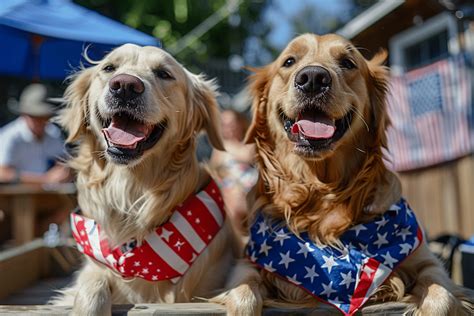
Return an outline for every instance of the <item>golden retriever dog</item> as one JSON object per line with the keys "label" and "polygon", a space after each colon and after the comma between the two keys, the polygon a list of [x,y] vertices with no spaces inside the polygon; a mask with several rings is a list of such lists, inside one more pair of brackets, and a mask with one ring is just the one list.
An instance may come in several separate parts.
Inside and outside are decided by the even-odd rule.
{"label": "golden retriever dog", "polygon": [[[201,76],[190,73],[165,51],[155,47],[143,47],[127,44],[114,50],[94,65],[78,72],[65,92],[66,107],[57,119],[69,134],[67,142],[78,143],[77,153],[69,163],[77,172],[78,203],[82,215],[72,215],[73,233],[79,240],[78,248],[87,254],[87,261],[72,286],[64,291],[53,303],[59,305],[73,305],[73,313],[77,315],[110,315],[112,304],[189,302],[192,298],[213,296],[215,290],[223,287],[228,268],[233,260],[233,234],[223,211],[223,203],[217,188],[206,171],[199,165],[195,153],[195,140],[201,130],[205,130],[214,148],[224,150],[219,134],[218,107],[215,97],[215,85]],[[195,208],[187,208],[190,200],[195,204],[197,197],[201,200]],[[203,204],[210,205],[205,213],[202,209]]]}
{"label": "golden retriever dog", "polygon": [[[388,69],[382,65],[386,57],[386,53],[379,53],[371,60],[366,60],[350,42],[337,35],[324,35],[304,34],[292,40],[276,60],[263,68],[256,69],[250,84],[253,97],[253,122],[246,139],[256,144],[259,181],[248,198],[254,221],[265,218],[251,227],[247,254],[250,260],[240,263],[230,280],[230,290],[219,297],[234,313],[243,315],[260,314],[264,305],[290,307],[315,307],[321,300],[333,305],[346,315],[352,315],[366,303],[389,302],[408,302],[417,315],[467,315],[472,313],[472,304],[453,283],[429,249],[413,214],[405,201],[401,199],[401,188],[398,178],[384,166],[383,151],[387,142],[385,132],[389,119],[386,110],[385,97],[388,87]],[[346,265],[351,264],[347,270],[336,271],[336,266]],[[273,261],[264,261],[273,251]],[[404,254],[403,260],[394,255]],[[292,270],[286,275],[279,271]],[[379,250],[379,254],[368,253]]]}

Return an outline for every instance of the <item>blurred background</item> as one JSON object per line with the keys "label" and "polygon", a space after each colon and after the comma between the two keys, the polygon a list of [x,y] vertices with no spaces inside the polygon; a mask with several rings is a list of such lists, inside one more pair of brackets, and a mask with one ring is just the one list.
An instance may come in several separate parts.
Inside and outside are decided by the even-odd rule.
{"label": "blurred background", "polygon": [[[294,36],[307,32],[322,34],[334,31],[353,41],[367,59],[382,48],[389,52],[388,64],[391,68],[391,86],[388,104],[392,124],[388,132],[387,165],[401,176],[405,196],[426,228],[433,249],[443,260],[456,282],[474,289],[474,243],[470,239],[474,232],[474,6],[473,0],[260,0],[163,0],[2,0],[0,5],[0,168],[0,243],[0,303],[44,303],[53,288],[61,287],[66,281],[49,281],[51,276],[68,276],[77,265],[78,257],[67,241],[67,217],[76,202],[72,175],[58,166],[57,161],[65,153],[56,146],[62,143],[62,132],[46,121],[58,107],[50,97],[60,97],[66,86],[65,79],[82,65],[89,65],[82,54],[86,49],[89,57],[96,60],[115,47],[128,42],[163,47],[192,72],[203,72],[210,78],[216,78],[221,88],[219,103],[222,110],[233,114],[226,117],[223,128],[229,136],[227,142],[240,142],[248,122],[250,101],[244,88],[249,74],[243,66],[258,67],[271,62]],[[251,161],[238,161],[238,167],[224,172],[222,177],[246,178],[240,193],[228,193],[240,197],[254,181]],[[202,160],[237,159],[226,157],[214,157],[203,138],[197,153]],[[42,156],[45,165],[30,170],[28,164]],[[28,295],[32,285],[38,295]],[[25,151],[12,150],[26,145]],[[236,215],[245,211],[235,209]]]}

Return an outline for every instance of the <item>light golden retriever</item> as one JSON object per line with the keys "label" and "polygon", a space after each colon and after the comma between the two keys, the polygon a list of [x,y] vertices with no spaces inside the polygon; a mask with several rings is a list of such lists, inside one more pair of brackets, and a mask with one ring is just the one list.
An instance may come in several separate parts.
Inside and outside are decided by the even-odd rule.
{"label": "light golden retriever", "polygon": [[[365,223],[382,214],[394,203],[400,200],[401,192],[399,181],[384,165],[382,151],[386,144],[385,130],[389,120],[386,111],[385,96],[388,86],[388,70],[382,64],[387,56],[382,52],[368,62],[350,42],[337,35],[324,35],[304,34],[294,39],[273,63],[256,70],[251,80],[251,89],[253,96],[253,123],[247,135],[248,142],[256,142],[259,181],[249,197],[249,205],[254,215],[260,212],[273,219],[283,222],[295,234],[307,233],[316,245],[340,246],[339,237],[357,223]],[[412,303],[414,311],[421,315],[466,315],[472,313],[472,306],[450,279],[436,258],[432,255],[424,240],[420,247],[399,265],[387,280],[370,298],[369,302],[403,301]],[[231,290],[220,297],[235,313],[244,315],[259,314],[264,304],[280,306],[315,306],[319,301],[300,288],[264,269],[258,271],[247,262],[242,262],[237,268],[230,282]],[[269,249],[255,248],[263,252]]]}
{"label": "light golden retriever", "polygon": [[[205,130],[213,146],[218,149],[224,150],[219,134],[218,107],[215,97],[215,85],[201,76],[190,73],[169,54],[158,48],[126,44],[114,50],[101,61],[75,75],[65,94],[66,107],[60,115],[59,121],[69,134],[67,141],[79,143],[76,156],[69,163],[77,172],[78,202],[83,215],[94,220],[105,233],[111,245],[120,245],[133,239],[139,246],[156,227],[168,221],[176,206],[205,187],[211,181],[208,173],[201,168],[195,156],[196,136],[201,130]],[[67,289],[52,303],[62,305],[74,304],[73,313],[77,315],[102,315],[111,314],[111,304],[158,303],[188,302],[194,297],[207,297],[223,285],[232,259],[233,239],[230,226],[226,220],[219,232],[176,284],[168,280],[152,282],[140,278],[124,279],[106,266],[88,258],[71,288]]]}

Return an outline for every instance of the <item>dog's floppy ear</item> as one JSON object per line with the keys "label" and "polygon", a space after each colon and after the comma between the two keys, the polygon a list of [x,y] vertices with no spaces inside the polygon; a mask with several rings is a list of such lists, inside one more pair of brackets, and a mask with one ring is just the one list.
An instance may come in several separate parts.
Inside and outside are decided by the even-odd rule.
{"label": "dog's floppy ear", "polygon": [[88,93],[93,72],[93,67],[84,69],[70,77],[71,83],[67,88],[64,95],[64,102],[66,103],[66,107],[60,113],[58,119],[59,124],[64,127],[68,134],[66,141],[66,143],[71,143],[77,141],[86,131],[88,123]]}
{"label": "dog's floppy ear", "polygon": [[250,93],[253,97],[252,106],[252,121],[249,127],[245,136],[244,141],[247,144],[254,143],[259,129],[263,128],[266,123],[266,106],[268,95],[268,86],[271,79],[271,64],[261,68],[252,68],[248,69],[255,73],[249,78],[250,80],[249,89]]}
{"label": "dog's floppy ear", "polygon": [[387,57],[387,52],[384,49],[374,56],[371,60],[367,62],[369,70],[369,82],[368,82],[372,111],[372,125],[378,136],[381,137],[382,145],[386,145],[385,130],[389,122],[386,112],[386,95],[388,90],[389,80],[389,70],[384,64]]}
{"label": "dog's floppy ear", "polygon": [[214,148],[219,150],[224,151],[224,147],[220,132],[220,119],[218,103],[216,99],[217,91],[217,86],[213,80],[205,80],[203,75],[196,75],[189,73],[191,79],[193,92],[192,96],[193,100],[192,101],[201,118],[201,122],[199,128],[205,130],[211,143]]}

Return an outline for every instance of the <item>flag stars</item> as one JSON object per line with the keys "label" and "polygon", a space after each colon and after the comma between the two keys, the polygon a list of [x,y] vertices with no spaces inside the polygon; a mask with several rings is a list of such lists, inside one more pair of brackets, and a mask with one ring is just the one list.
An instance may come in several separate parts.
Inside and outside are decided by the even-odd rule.
{"label": "flag stars", "polygon": [[284,264],[286,269],[288,269],[289,264],[294,261],[295,261],[294,259],[290,257],[290,251],[287,251],[286,254],[280,253],[281,259],[282,260],[278,263],[281,264],[279,265]]}
{"label": "flag stars", "polygon": [[401,231],[396,234],[397,236],[401,236],[404,242],[406,241],[406,237],[410,235],[412,235],[412,233],[410,231],[411,226],[407,226],[409,227],[402,228]]}
{"label": "flag stars", "polygon": [[399,261],[397,260],[391,256],[391,254],[387,251],[385,255],[382,254],[381,257],[383,257],[385,261],[384,262],[383,264],[389,266],[392,270],[395,264]]}
{"label": "flag stars", "polygon": [[376,244],[379,250],[380,249],[382,245],[386,244],[390,244],[389,243],[386,238],[388,233],[387,231],[384,235],[377,233],[377,235],[378,239],[374,242],[375,246]]}
{"label": "flag stars", "polygon": [[180,251],[182,246],[185,245],[185,242],[183,242],[180,240],[178,240],[174,245],[174,247],[178,249],[178,251]]}
{"label": "flag stars", "polygon": [[351,230],[355,231],[356,235],[357,237],[361,231],[367,230],[367,229],[363,224],[359,224],[359,225],[354,226]]}
{"label": "flag stars", "polygon": [[192,211],[190,210],[188,210],[186,214],[187,214],[188,217],[192,216]]}
{"label": "flag stars", "polygon": [[314,277],[318,277],[320,275],[315,272],[315,265],[314,265],[310,268],[306,267],[306,266],[304,267],[307,273],[304,277],[305,278],[310,278],[311,282],[312,283],[313,283]]}
{"label": "flag stars", "polygon": [[158,280],[158,276],[157,275],[153,275],[152,277],[152,281],[157,281]]}
{"label": "flag stars", "polygon": [[292,277],[288,276],[287,277],[288,280],[293,283],[297,285],[299,285],[302,283],[298,281],[297,280],[297,274],[295,273]]}
{"label": "flag stars", "polygon": [[271,261],[267,264],[264,263],[264,269],[268,270],[269,272],[273,272],[277,269],[273,268],[273,261]]}
{"label": "flag stars", "polygon": [[331,271],[334,266],[338,266],[339,264],[337,263],[332,255],[329,257],[328,257],[324,255],[322,257],[325,262],[321,267],[324,268],[328,269],[328,272],[331,273]]}
{"label": "flag stars", "polygon": [[134,267],[139,267],[141,264],[141,262],[139,261],[135,261],[134,263]]}
{"label": "flag stars", "polygon": [[275,242],[279,241],[280,242],[280,246],[283,246],[285,240],[290,238],[290,236],[289,236],[285,233],[283,229],[281,229],[276,233],[276,237],[274,239]]}
{"label": "flag stars", "polygon": [[303,254],[305,258],[307,258],[307,254],[311,252],[314,252],[315,250],[316,249],[312,248],[309,242],[305,242],[304,244],[300,242],[298,242],[298,244],[300,248],[296,254]]}
{"label": "flag stars", "polygon": [[351,284],[351,283],[355,282],[355,280],[352,276],[352,271],[349,271],[349,272],[345,274],[346,273],[341,272],[340,275],[342,279],[342,281],[338,284],[341,285],[345,285],[347,290],[349,288]]}
{"label": "flag stars", "polygon": [[169,242],[169,240],[170,236],[174,233],[171,231],[166,230],[168,229],[163,228],[162,229],[160,236],[163,239],[167,242]]}
{"label": "flag stars", "polygon": [[142,271],[143,274],[148,274],[149,273],[149,269],[147,268],[143,268]]}
{"label": "flag stars", "polygon": [[412,249],[412,246],[411,245],[407,243],[404,243],[399,245],[401,247],[400,254],[404,254],[408,255],[409,254],[411,249]]}
{"label": "flag stars", "polygon": [[200,224],[201,220],[200,222],[200,218],[196,218],[195,221],[196,224]]}
{"label": "flag stars", "polygon": [[378,226],[377,225],[377,230],[381,229],[380,228],[385,226],[389,221],[386,217],[382,217],[380,220],[375,222]]}
{"label": "flag stars", "polygon": [[266,254],[264,255],[267,256],[268,256],[268,251],[273,248],[272,247],[268,245],[267,244],[267,239],[265,239],[263,243],[261,245],[260,249],[259,254],[262,253]]}
{"label": "flag stars", "polygon": [[258,234],[262,234],[262,236],[265,236],[265,234],[268,229],[268,227],[266,223],[264,222],[266,221],[261,221],[263,222],[259,222],[259,227],[257,232],[257,236]]}
{"label": "flag stars", "polygon": [[328,284],[326,284],[322,283],[323,289],[322,293],[321,291],[320,294],[321,295],[325,295],[329,298],[331,295],[333,293],[338,292],[332,288],[333,284],[333,281],[332,281]]}

